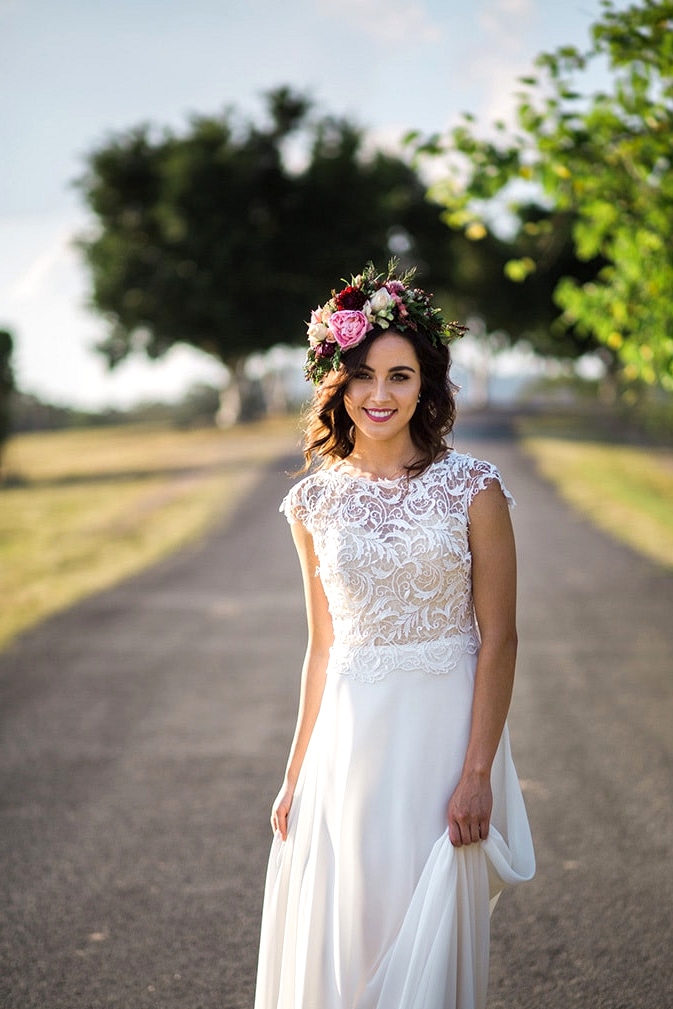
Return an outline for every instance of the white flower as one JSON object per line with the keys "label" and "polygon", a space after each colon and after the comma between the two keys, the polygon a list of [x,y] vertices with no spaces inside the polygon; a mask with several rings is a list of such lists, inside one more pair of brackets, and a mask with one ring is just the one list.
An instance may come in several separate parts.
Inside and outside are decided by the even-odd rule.
{"label": "white flower", "polygon": [[386,310],[392,300],[390,293],[383,287],[376,291],[370,300],[371,309],[373,313],[377,314]]}
{"label": "white flower", "polygon": [[314,347],[323,342],[330,336],[330,332],[327,326],[321,323],[312,323],[308,328],[308,336],[310,346]]}

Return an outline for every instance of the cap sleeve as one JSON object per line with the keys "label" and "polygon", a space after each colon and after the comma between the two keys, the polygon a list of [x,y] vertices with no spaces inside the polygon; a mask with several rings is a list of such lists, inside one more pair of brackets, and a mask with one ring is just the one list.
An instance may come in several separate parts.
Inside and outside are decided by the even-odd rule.
{"label": "cap sleeve", "polygon": [[471,459],[467,480],[465,508],[469,508],[476,495],[494,482],[498,484],[504,495],[510,509],[516,506],[516,502],[507,488],[499,471],[495,465],[484,460]]}
{"label": "cap sleeve", "polygon": [[314,480],[310,475],[294,485],[283,499],[279,507],[279,511],[284,514],[289,523],[302,523],[310,532],[312,529],[312,518],[315,507],[315,495]]}

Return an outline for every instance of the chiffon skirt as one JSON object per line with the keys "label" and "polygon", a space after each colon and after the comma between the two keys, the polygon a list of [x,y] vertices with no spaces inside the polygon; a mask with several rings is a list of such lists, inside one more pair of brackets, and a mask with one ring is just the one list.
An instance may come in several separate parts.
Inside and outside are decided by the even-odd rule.
{"label": "chiffon skirt", "polygon": [[476,656],[465,654],[447,675],[396,670],[372,683],[328,672],[324,696],[291,807],[287,840],[274,836],[265,887],[255,1009],[481,1009],[485,1006],[488,970],[490,907],[503,887],[533,877],[534,855],[526,813],[505,728],[492,769],[494,804],[489,838],[482,842],[455,849],[447,838],[446,806],[460,775],[468,738]]}

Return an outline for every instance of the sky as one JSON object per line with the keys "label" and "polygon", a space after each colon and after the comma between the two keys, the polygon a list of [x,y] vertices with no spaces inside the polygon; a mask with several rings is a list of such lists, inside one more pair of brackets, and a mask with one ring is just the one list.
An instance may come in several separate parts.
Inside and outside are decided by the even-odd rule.
{"label": "sky", "polygon": [[[390,147],[411,127],[429,133],[448,129],[467,110],[485,124],[510,116],[518,77],[528,72],[537,53],[564,44],[587,46],[590,26],[600,15],[600,0],[288,0],[63,0],[0,0],[0,328],[9,328],[15,337],[14,367],[19,387],[50,401],[94,409],[110,406],[125,407],[144,400],[177,398],[195,382],[219,382],[223,373],[218,362],[192,349],[177,346],[160,363],[133,356],[111,373],[93,347],[105,334],[105,322],[87,308],[88,276],[72,241],[93,225],[73,182],[83,172],[86,155],[112,134],[145,122],[184,130],[192,113],[215,114],[232,105],[243,117],[261,118],[263,93],[284,83],[311,94],[321,112],[350,116],[370,133],[371,142]],[[344,273],[358,265],[344,264]]]}

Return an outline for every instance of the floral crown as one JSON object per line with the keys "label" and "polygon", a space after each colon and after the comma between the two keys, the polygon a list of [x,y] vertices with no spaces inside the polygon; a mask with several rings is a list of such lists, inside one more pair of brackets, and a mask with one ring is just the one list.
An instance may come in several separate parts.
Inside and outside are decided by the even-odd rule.
{"label": "floral crown", "polygon": [[368,333],[376,326],[384,330],[391,327],[400,332],[411,330],[423,332],[435,346],[448,343],[466,333],[466,327],[454,322],[446,323],[440,310],[431,304],[432,296],[420,289],[410,286],[416,272],[414,268],[396,276],[397,261],[391,260],[386,274],[377,274],[373,264],[369,263],[361,274],[351,277],[351,281],[340,292],[332,291],[332,299],[312,311],[308,329],[309,348],[304,369],[306,379],[318,384],[328,372],[338,369],[343,353],[360,344]]}

